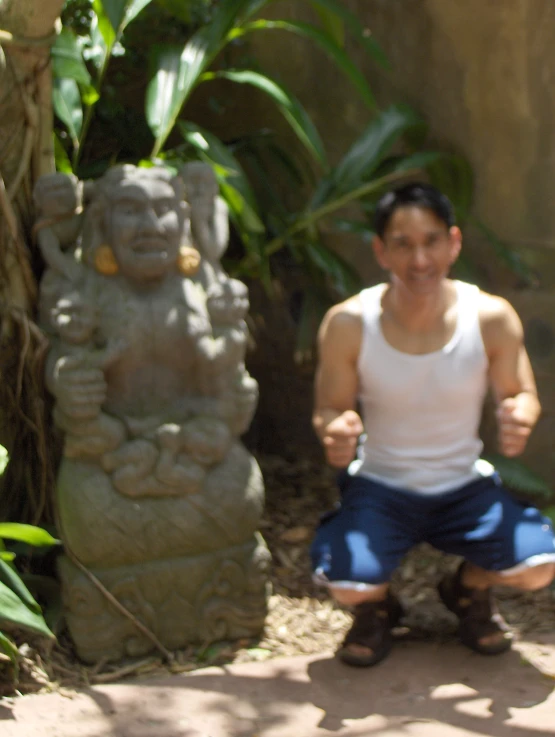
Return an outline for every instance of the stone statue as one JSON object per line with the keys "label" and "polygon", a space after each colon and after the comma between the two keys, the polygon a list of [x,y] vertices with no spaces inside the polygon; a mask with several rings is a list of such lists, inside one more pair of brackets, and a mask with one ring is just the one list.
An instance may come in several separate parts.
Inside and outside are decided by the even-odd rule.
{"label": "stone statue", "polygon": [[[41,315],[52,342],[47,364],[47,383],[55,399],[54,419],[66,436],[57,485],[60,533],[67,548],[139,620],[170,650],[197,642],[252,636],[260,632],[265,618],[269,554],[257,530],[263,502],[263,483],[257,464],[238,439],[250,424],[257,400],[257,384],[245,371],[247,291],[243,284],[226,276],[219,262],[227,237],[214,188],[199,194],[162,168],[142,169],[127,165],[114,167],[95,183],[81,218],[80,248],[64,252],[60,258],[75,260],[61,279],[58,258],[48,265],[41,290]],[[68,625],[81,659],[90,662],[146,653],[153,648],[151,641],[109,603],[99,589],[66,557],[61,557],[60,570]],[[192,248],[188,234],[189,225],[194,239]],[[201,181],[209,180],[203,167]]]}

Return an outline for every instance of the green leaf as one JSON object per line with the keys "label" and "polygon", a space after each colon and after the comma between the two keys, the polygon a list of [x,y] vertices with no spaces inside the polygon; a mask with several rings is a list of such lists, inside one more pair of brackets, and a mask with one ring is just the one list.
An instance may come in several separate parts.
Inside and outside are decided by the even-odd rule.
{"label": "green leaf", "polygon": [[7,450],[4,446],[0,445],[0,475],[4,473],[9,460],[9,455]]}
{"label": "green leaf", "polygon": [[343,47],[345,40],[345,26],[343,20],[333,11],[328,8],[323,7],[314,2],[314,9],[320,19],[322,25],[325,30],[334,40],[339,46]]}
{"label": "green leaf", "polygon": [[499,454],[484,455],[484,459],[491,463],[496,469],[500,475],[504,484],[510,489],[517,493],[521,493],[545,501],[550,500],[554,498],[554,489],[547,481],[534,472],[526,465],[521,461],[512,458],[508,458]]}
{"label": "green leaf", "polygon": [[155,52],[156,71],[147,89],[146,118],[155,137],[152,158],[158,155],[173,128],[182,108],[199,82],[201,75],[225,45],[229,32],[237,22],[238,15],[251,13],[253,6],[260,4],[242,0],[227,0],[216,6],[210,23],[203,27],[192,36],[181,51],[170,48]]}
{"label": "green leaf", "polygon": [[30,610],[13,591],[0,581],[0,622],[9,623],[26,630],[32,631],[52,639],[55,637],[46,624],[42,615]]}
{"label": "green leaf", "polygon": [[350,148],[331,175],[330,185],[326,193],[326,200],[332,194],[337,197],[359,186],[371,176],[399,138],[411,128],[424,125],[422,119],[410,107],[403,105],[394,105],[384,111],[377,116]]}
{"label": "green leaf", "polygon": [[237,83],[249,84],[266,93],[276,104],[304,146],[323,167],[327,168],[326,154],[318,132],[312,121],[298,100],[275,82],[267,77],[251,70],[237,71],[227,71],[207,74],[204,78],[224,78]]}
{"label": "green leaf", "polygon": [[0,560],[11,563],[15,559],[16,555],[14,552],[4,550],[0,550]]}
{"label": "green leaf", "polygon": [[340,218],[337,218],[333,220],[336,229],[341,232],[345,232],[355,234],[361,236],[365,242],[370,243],[375,236],[375,232],[365,221]]}
{"label": "green leaf", "polygon": [[53,85],[53,104],[54,110],[59,119],[65,124],[67,128],[75,148],[79,147],[79,137],[83,122],[83,113],[78,85],[73,79],[61,78],[63,79],[55,79]]}
{"label": "green leaf", "polygon": [[13,566],[0,559],[0,582],[13,591],[24,604],[31,610],[40,615],[40,607],[32,595],[23,582],[18,573]]}
{"label": "green leaf", "polygon": [[19,667],[19,655],[17,647],[13,641],[0,631],[0,651],[4,652],[9,658],[14,668],[14,675],[17,680]]}
{"label": "green leaf", "polygon": [[55,131],[53,134],[55,163],[57,171],[64,173],[73,173],[71,162],[67,153],[59,137]]}
{"label": "green leaf", "polygon": [[313,7],[317,10],[321,10],[330,12],[343,20],[345,25],[353,35],[364,47],[374,60],[384,68],[389,69],[390,65],[386,55],[381,47],[372,35],[370,29],[362,25],[359,17],[346,8],[344,3],[339,0],[310,0]]}
{"label": "green leaf", "polygon": [[316,242],[306,244],[305,249],[307,255],[314,264],[322,271],[330,277],[333,286],[343,299],[351,296],[359,291],[361,287],[361,280],[352,267],[337,254],[322,244]]}
{"label": "green leaf", "polygon": [[42,528],[27,524],[2,522],[0,525],[0,537],[23,542],[33,546],[40,547],[51,546],[60,544],[60,540],[56,539],[52,535]]}
{"label": "green leaf", "polygon": [[456,212],[457,221],[463,223],[468,217],[471,209],[474,186],[474,179],[473,170],[468,160],[461,155],[449,153],[443,153],[436,163],[427,168],[430,182],[448,197],[452,202]]}
{"label": "green leaf", "polygon": [[99,18],[99,26],[104,25],[106,20],[109,21],[112,30],[112,34],[109,33],[103,34],[105,40],[108,46],[111,47],[128,25],[152,0],[94,0],[93,4],[93,8]]}
{"label": "green leaf", "polygon": [[298,21],[280,20],[273,21],[267,20],[259,20],[232,31],[229,38],[235,38],[250,32],[264,30],[285,30],[308,38],[322,48],[335,63],[337,67],[345,73],[365,103],[371,107],[375,107],[375,100],[364,75],[343,49],[337,43],[334,38],[320,29],[312,25]]}
{"label": "green leaf", "polygon": [[234,211],[244,223],[248,230],[259,233],[263,233],[265,229],[257,210],[257,202],[249,181],[239,162],[225,145],[215,136],[204,129],[190,122],[180,121],[178,127],[185,140],[197,150],[202,159],[210,163],[219,165],[219,169],[216,169],[216,175],[220,182],[228,185],[234,189],[240,197],[239,209]]}
{"label": "green leaf", "polygon": [[91,78],[83,59],[80,45],[76,34],[68,28],[63,28],[52,48],[53,76],[59,78],[68,78],[74,80],[80,84],[88,86],[91,85]]}

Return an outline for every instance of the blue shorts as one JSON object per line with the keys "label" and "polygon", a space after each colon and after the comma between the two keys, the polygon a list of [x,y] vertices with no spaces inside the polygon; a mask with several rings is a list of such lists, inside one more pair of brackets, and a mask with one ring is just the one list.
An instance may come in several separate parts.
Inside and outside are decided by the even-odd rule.
{"label": "blue shorts", "polygon": [[453,491],[431,495],[390,487],[364,477],[350,476],[345,473],[340,476],[341,501],[337,508],[323,517],[311,549],[313,568],[319,578],[332,582],[354,582],[378,584],[387,582],[405,554],[418,543],[425,542],[446,553],[459,555],[485,570],[507,572],[523,563],[532,564],[555,561],[555,538],[551,522],[535,508],[514,498],[502,485],[498,475],[479,479]]}

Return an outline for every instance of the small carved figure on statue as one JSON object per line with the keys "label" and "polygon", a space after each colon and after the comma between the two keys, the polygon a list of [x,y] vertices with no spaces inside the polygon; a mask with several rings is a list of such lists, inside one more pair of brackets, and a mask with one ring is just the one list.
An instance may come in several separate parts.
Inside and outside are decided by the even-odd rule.
{"label": "small carved figure on statue", "polygon": [[47,266],[73,283],[77,283],[82,275],[82,268],[75,256],[75,249],[81,231],[83,206],[83,184],[73,175],[54,173],[40,177],[35,187],[33,195],[37,211],[37,220],[34,228],[41,253]]}
{"label": "small carved figure on statue", "polygon": [[227,279],[220,264],[220,260],[228,245],[229,235],[228,207],[223,199],[219,195],[219,186],[212,167],[208,164],[201,162],[189,162],[182,167],[180,172],[184,182],[185,190],[185,199],[189,204],[191,209],[190,214],[191,236],[194,244],[203,258],[203,262],[201,266],[201,276],[205,287],[209,287],[213,282]]}
{"label": "small carved figure on statue", "polygon": [[[115,362],[125,349],[126,343],[121,339],[112,339],[108,342],[101,340],[98,331],[98,309],[77,292],[73,292],[60,299],[52,311],[52,324],[59,338],[58,347],[65,365],[69,362],[83,371],[98,370],[104,371]],[[103,395],[91,395],[88,401],[81,405],[77,416],[65,411],[63,401],[58,402],[54,410],[54,418],[58,426],[66,432],[65,455],[69,457],[97,457],[118,447],[124,440],[126,436],[125,426],[121,421],[102,412],[101,407]]]}
{"label": "small carved figure on statue", "polygon": [[207,293],[207,308],[212,324],[212,334],[203,337],[199,342],[199,351],[207,367],[205,374],[207,382],[220,394],[224,393],[234,381],[237,371],[244,369],[244,360],[248,337],[248,329],[244,319],[249,307],[247,287],[237,279],[228,279],[211,285]]}

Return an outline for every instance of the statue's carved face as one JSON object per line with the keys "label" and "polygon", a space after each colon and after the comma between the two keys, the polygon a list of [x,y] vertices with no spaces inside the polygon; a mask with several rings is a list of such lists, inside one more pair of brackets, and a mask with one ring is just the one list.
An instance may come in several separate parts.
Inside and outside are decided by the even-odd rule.
{"label": "statue's carved face", "polygon": [[133,281],[146,282],[159,280],[173,268],[177,259],[183,225],[182,207],[171,184],[165,181],[146,178],[142,180],[135,179],[121,182],[111,203],[108,226],[109,239],[122,274]]}
{"label": "statue's carved face", "polygon": [[38,210],[43,217],[52,217],[63,214],[74,212],[80,204],[79,190],[76,178],[63,174],[57,173],[50,175],[44,175],[36,186],[34,195]]}

